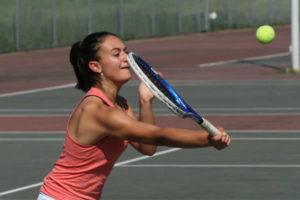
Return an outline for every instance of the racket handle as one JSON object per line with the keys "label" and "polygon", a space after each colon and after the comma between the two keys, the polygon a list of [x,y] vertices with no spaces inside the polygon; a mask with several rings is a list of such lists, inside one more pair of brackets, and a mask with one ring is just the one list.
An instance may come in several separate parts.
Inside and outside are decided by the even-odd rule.
{"label": "racket handle", "polygon": [[200,124],[203,129],[205,130],[212,136],[217,135],[222,133],[212,124],[207,120],[205,118],[201,118],[203,119],[203,122]]}

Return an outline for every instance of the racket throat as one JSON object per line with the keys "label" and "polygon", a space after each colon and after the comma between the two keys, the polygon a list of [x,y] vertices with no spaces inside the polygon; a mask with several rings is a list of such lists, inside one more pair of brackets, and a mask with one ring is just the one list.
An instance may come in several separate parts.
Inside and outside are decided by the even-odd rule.
{"label": "racket throat", "polygon": [[189,117],[190,118],[200,125],[202,124],[204,120],[200,117],[195,116],[193,113],[188,113],[188,115],[187,113],[185,117]]}

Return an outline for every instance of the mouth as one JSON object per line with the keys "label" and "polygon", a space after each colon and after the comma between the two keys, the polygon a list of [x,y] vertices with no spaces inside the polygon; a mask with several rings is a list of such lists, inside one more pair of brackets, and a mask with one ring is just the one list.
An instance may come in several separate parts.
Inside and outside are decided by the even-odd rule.
{"label": "mouth", "polygon": [[124,66],[126,67],[122,67],[119,69],[129,69],[131,67],[128,66]]}

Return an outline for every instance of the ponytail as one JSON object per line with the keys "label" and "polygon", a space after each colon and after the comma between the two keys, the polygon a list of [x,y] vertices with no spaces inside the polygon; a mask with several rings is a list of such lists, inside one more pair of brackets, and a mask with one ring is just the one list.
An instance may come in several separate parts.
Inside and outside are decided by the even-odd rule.
{"label": "ponytail", "polygon": [[74,70],[77,79],[77,83],[76,88],[79,89],[84,90],[82,91],[87,92],[91,87],[95,85],[99,77],[98,73],[94,72],[89,68],[88,63],[91,61],[99,61],[100,59],[97,53],[105,39],[105,37],[109,35],[116,36],[115,34],[108,32],[97,32],[89,35],[81,42],[82,41],[79,41],[73,44],[71,49],[70,52],[69,58]]}
{"label": "ponytail", "polygon": [[74,70],[77,80],[76,88],[85,91],[83,92],[87,92],[93,84],[94,74],[94,72],[88,68],[88,63],[85,63],[81,53],[81,45],[82,43],[83,42],[79,41],[73,44],[70,52],[70,56],[69,58]]}

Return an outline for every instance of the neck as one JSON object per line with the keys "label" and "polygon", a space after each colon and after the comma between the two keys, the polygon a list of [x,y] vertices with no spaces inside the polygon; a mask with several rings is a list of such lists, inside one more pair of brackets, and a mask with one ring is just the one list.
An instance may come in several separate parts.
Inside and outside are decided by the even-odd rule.
{"label": "neck", "polygon": [[115,104],[118,93],[120,89],[120,87],[115,86],[117,85],[106,83],[102,83],[98,85],[93,86],[96,88],[100,89],[109,100],[111,103]]}

